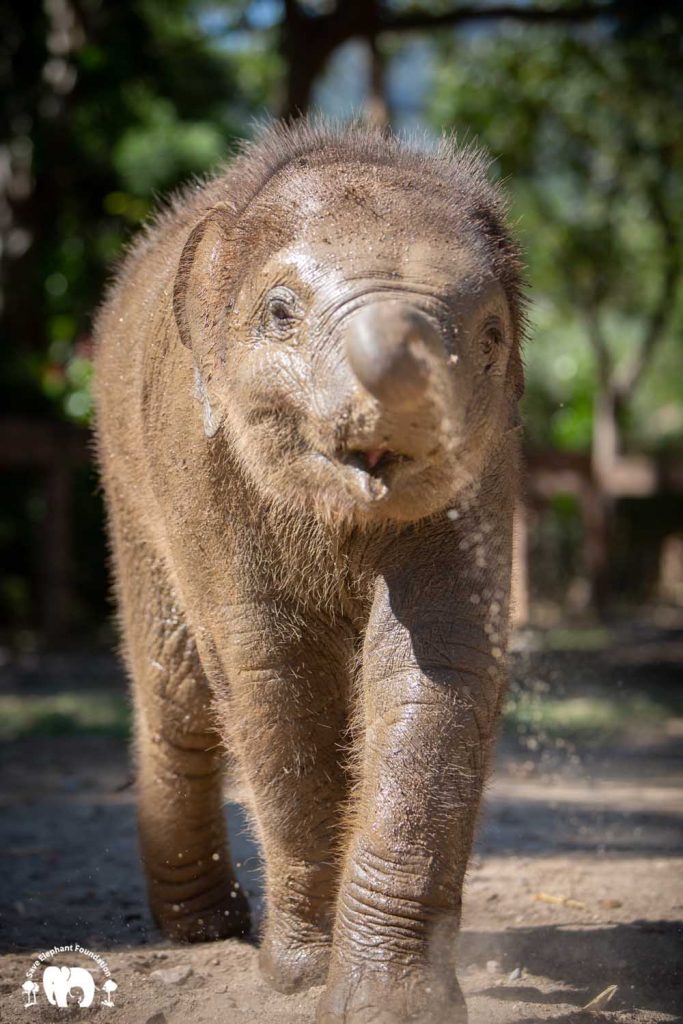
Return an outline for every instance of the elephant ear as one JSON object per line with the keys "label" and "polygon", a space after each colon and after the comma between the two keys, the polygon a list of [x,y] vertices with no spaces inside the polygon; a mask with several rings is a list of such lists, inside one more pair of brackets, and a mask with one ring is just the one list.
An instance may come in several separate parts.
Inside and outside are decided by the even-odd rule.
{"label": "elephant ear", "polygon": [[228,322],[231,305],[230,271],[232,266],[230,236],[230,210],[219,204],[193,229],[181,253],[174,285],[173,302],[174,315],[181,342],[193,352],[195,367],[195,396],[202,405],[204,426],[207,436],[213,436],[220,427],[222,416],[214,395],[214,379],[225,362]]}
{"label": "elephant ear", "polygon": [[510,414],[509,419],[508,430],[514,430],[520,428],[522,424],[519,408],[519,402],[523,396],[525,388],[525,376],[519,340],[515,340],[509,357],[506,375],[508,389]]}

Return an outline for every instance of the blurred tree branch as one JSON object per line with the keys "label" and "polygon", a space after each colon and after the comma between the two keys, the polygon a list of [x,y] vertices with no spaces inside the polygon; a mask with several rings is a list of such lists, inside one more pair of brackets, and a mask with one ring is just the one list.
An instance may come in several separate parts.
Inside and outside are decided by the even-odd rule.
{"label": "blurred tree branch", "polygon": [[508,19],[527,24],[574,24],[593,20],[597,17],[619,17],[623,10],[623,4],[613,3],[587,3],[557,7],[527,6],[512,4],[493,5],[486,7],[460,5],[452,10],[434,14],[425,11],[386,13],[380,16],[380,26],[382,31],[428,31],[438,28],[455,26],[468,22],[487,22]]}
{"label": "blurred tree branch", "polygon": [[[618,2],[573,4],[557,7],[504,4],[486,7],[459,5],[451,10],[435,13],[424,10],[393,11],[383,0],[340,0],[329,12],[321,13],[308,10],[295,0],[285,0],[283,21],[280,27],[281,51],[287,63],[287,80],[281,114],[288,117],[304,115],[310,105],[313,86],[334,51],[353,37],[377,41],[378,35],[388,32],[430,31],[474,22],[489,23],[505,19],[528,24],[552,24],[561,25],[585,23],[600,18],[621,18],[624,13],[624,5]],[[244,18],[240,23],[240,27],[251,27]]]}
{"label": "blurred tree branch", "polygon": [[622,400],[627,398],[639,383],[650,363],[659,343],[665,335],[675,309],[675,298],[683,270],[683,261],[679,237],[674,219],[667,205],[663,187],[654,184],[650,191],[650,201],[652,210],[661,230],[664,265],[659,295],[651,310],[640,346],[635,350],[629,363],[616,382],[617,393]]}

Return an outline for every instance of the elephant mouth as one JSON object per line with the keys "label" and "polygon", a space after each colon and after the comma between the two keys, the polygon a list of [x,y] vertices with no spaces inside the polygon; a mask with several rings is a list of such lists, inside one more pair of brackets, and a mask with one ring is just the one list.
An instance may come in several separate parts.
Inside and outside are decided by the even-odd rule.
{"label": "elephant mouth", "polygon": [[397,452],[389,448],[377,447],[364,449],[360,448],[348,449],[339,449],[336,454],[338,461],[345,465],[376,479],[384,477],[397,467],[414,461],[411,456]]}
{"label": "elephant mouth", "polygon": [[363,498],[372,502],[378,502],[387,497],[406,473],[417,465],[416,460],[411,456],[386,447],[375,447],[357,448],[339,448],[335,453],[335,462],[341,466],[355,490],[359,490]]}

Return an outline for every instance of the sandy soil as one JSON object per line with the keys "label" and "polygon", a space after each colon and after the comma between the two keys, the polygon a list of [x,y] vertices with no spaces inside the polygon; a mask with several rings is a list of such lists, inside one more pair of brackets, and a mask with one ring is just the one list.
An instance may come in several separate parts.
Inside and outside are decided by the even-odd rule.
{"label": "sandy soil", "polygon": [[[634,1024],[681,1021],[681,961],[683,930],[683,762],[671,735],[657,734],[632,742],[577,751],[525,750],[510,742],[502,744],[468,881],[458,971],[469,1003],[471,1024],[522,1024],[600,1020]],[[189,947],[174,946],[159,938],[148,917],[136,849],[134,799],[125,744],[115,739],[89,736],[16,739],[0,747],[2,821],[0,836],[0,1022],[102,1020],[126,1024],[311,1024],[319,990],[288,998],[269,991],[257,974],[255,944],[235,941]],[[39,951],[76,942],[105,958],[117,986],[113,1008],[100,1005],[101,992],[90,1009],[48,1007],[41,988],[37,1005],[25,1009],[21,983]],[[239,805],[230,801],[227,811],[241,883],[259,910],[258,852],[248,837]],[[610,985],[619,986],[607,1010],[594,1015],[579,1009]],[[55,961],[91,967],[99,985],[105,978],[85,956],[70,954]]]}

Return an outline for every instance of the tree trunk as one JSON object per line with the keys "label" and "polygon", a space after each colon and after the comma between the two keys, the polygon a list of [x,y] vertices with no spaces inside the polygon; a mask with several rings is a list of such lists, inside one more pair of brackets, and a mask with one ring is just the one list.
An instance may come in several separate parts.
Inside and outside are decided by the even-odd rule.
{"label": "tree trunk", "polygon": [[386,94],[385,79],[385,64],[384,57],[378,45],[377,36],[371,36],[368,40],[370,62],[369,93],[366,105],[366,122],[374,127],[384,128],[390,124],[391,116]]}
{"label": "tree trunk", "polygon": [[613,535],[615,520],[615,503],[611,485],[616,464],[620,454],[619,401],[615,390],[598,379],[594,407],[591,461],[593,487],[584,504],[584,526],[586,533],[584,548],[584,556],[591,589],[591,602],[598,612],[603,612],[609,600],[611,591],[610,570],[610,539]]}
{"label": "tree trunk", "polygon": [[287,73],[285,94],[280,113],[285,117],[299,117],[306,113],[311,104],[313,88],[317,77],[322,73],[331,54],[351,38],[374,39],[380,25],[380,21],[377,0],[339,0],[332,11],[327,14],[310,14],[305,12],[295,0],[285,0],[285,15],[280,36],[280,51],[286,65]]}
{"label": "tree trunk", "polygon": [[306,48],[299,49],[299,40],[290,41],[285,53],[287,62],[287,73],[285,97],[281,110],[281,116],[285,118],[297,118],[306,114],[311,105],[313,85],[324,64],[320,59],[318,54],[306,53]]}
{"label": "tree trunk", "polygon": [[598,379],[594,404],[591,459],[593,475],[596,481],[602,488],[607,489],[619,456],[619,424],[618,420],[619,404],[614,388],[602,384]]}
{"label": "tree trunk", "polygon": [[335,18],[331,15],[312,17],[305,15],[294,0],[288,0],[285,5],[285,18],[281,30],[280,50],[286,64],[286,79],[285,94],[280,112],[281,116],[287,118],[297,118],[306,114],[311,104],[313,87],[316,79],[323,70],[331,53],[342,41],[335,30]]}

